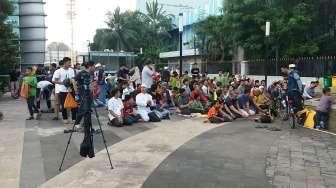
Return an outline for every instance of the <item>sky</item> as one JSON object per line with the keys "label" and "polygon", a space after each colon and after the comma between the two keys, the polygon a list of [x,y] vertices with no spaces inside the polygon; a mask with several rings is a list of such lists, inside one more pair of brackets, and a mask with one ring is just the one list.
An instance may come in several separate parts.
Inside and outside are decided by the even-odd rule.
{"label": "sky", "polygon": [[[136,0],[76,0],[76,17],[74,23],[74,45],[75,51],[82,52],[87,52],[88,39],[92,43],[94,35],[97,28],[105,28],[107,27],[105,23],[107,19],[106,13],[109,11],[113,12],[116,7],[120,5],[121,11],[132,10],[136,10]],[[62,42],[66,44],[71,47],[71,29],[70,22],[67,15],[68,5],[69,0],[46,0],[45,11],[47,15],[46,20],[47,30],[46,34],[48,39],[47,44],[54,42]]]}

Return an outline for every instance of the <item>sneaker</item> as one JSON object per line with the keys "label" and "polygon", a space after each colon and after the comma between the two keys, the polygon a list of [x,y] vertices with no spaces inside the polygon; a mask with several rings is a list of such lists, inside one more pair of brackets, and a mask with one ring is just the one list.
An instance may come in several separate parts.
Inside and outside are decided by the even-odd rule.
{"label": "sneaker", "polygon": [[64,125],[65,124],[69,124],[69,121],[67,120],[63,120]]}
{"label": "sneaker", "polygon": [[84,128],[79,124],[77,125],[75,125],[75,131],[78,132],[84,132]]}
{"label": "sneaker", "polygon": [[36,120],[41,120],[41,118],[42,114],[40,113],[38,113],[36,117]]}
{"label": "sneaker", "polygon": [[27,120],[34,120],[34,117],[32,116],[26,119]]}

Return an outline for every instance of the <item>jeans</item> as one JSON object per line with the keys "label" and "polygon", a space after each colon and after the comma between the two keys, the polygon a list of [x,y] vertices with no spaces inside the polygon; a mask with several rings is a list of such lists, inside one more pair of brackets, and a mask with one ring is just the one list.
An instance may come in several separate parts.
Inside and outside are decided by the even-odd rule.
{"label": "jeans", "polygon": [[99,90],[99,95],[98,97],[99,101],[103,103],[104,104],[106,104],[106,98],[107,90],[107,86],[105,83],[103,84],[98,85],[100,92]]}
{"label": "jeans", "polygon": [[131,124],[135,123],[141,119],[141,116],[138,114],[134,114],[136,115],[130,115],[127,117],[126,117],[123,119],[124,125],[133,125]]}
{"label": "jeans", "polygon": [[37,105],[37,108],[40,109],[40,105],[42,97],[43,98],[45,98],[47,105],[48,109],[51,109],[51,98],[50,100],[51,93],[50,91],[46,89],[41,92],[39,87],[38,89],[37,87],[37,103],[36,101]]}
{"label": "jeans", "polygon": [[[59,96],[59,101],[61,106],[62,116],[63,120],[67,120],[68,118],[67,109],[64,108],[64,104],[66,97],[68,93],[69,92],[61,92],[57,95]],[[77,110],[77,108],[73,109],[71,109],[71,114],[72,120],[76,120]],[[72,94],[74,98],[74,94],[72,92]]]}
{"label": "jeans", "polygon": [[329,114],[330,113],[326,112],[317,111],[316,118],[316,127],[319,129],[328,129]]}
{"label": "jeans", "polygon": [[19,82],[17,81],[11,81],[10,84],[11,89],[10,87],[11,90],[11,96],[16,98],[19,97]]}
{"label": "jeans", "polygon": [[31,117],[33,117],[34,113],[34,111],[38,111],[38,109],[35,104],[35,96],[29,96],[27,99],[27,103],[29,112]]}

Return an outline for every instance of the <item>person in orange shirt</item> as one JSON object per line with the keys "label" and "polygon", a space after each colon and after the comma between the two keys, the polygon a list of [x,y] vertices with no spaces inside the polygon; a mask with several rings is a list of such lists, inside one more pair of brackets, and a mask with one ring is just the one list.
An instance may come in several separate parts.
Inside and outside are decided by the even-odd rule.
{"label": "person in orange shirt", "polygon": [[232,121],[232,120],[231,116],[229,119],[228,115],[221,110],[222,104],[218,101],[216,101],[214,105],[210,108],[207,115],[208,115],[208,120],[212,123],[220,123],[228,121]]}

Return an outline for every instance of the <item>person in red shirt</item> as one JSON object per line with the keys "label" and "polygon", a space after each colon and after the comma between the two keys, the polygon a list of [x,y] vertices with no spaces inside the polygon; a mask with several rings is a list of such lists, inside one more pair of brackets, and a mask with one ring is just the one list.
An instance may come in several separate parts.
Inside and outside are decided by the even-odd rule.
{"label": "person in red shirt", "polygon": [[200,89],[199,85],[195,83],[194,88],[190,95],[190,101],[193,101],[191,102],[197,101],[201,103],[205,111],[207,111],[209,108],[210,107],[209,98],[205,95],[203,93]]}
{"label": "person in red shirt", "polygon": [[134,123],[139,122],[137,121],[141,120],[141,116],[134,110],[134,100],[131,95],[127,95],[125,96],[124,105],[123,103],[124,108],[122,110],[123,117],[123,121],[124,125],[129,125],[129,126],[133,124]]}

